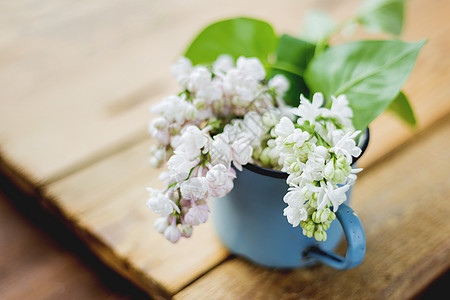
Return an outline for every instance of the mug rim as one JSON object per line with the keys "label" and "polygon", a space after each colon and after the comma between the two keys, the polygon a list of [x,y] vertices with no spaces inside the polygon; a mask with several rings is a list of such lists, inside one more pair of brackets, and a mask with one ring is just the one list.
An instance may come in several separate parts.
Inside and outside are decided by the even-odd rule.
{"label": "mug rim", "polygon": [[[285,172],[271,169],[259,166],[251,163],[247,163],[246,165],[243,165],[243,168],[265,176],[273,177],[274,178],[287,179],[289,175]],[[356,163],[359,158],[363,155],[367,148],[369,143],[370,137],[370,132],[368,127],[367,127],[364,133],[361,137],[358,144],[362,150],[361,154],[357,157],[353,157],[352,164],[352,165]]]}

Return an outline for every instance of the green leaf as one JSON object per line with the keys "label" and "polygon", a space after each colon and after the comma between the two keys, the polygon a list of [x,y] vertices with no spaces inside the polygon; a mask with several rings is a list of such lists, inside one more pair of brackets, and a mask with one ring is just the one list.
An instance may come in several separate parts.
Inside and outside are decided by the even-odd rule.
{"label": "green leaf", "polygon": [[293,106],[298,106],[300,94],[308,96],[309,92],[308,88],[307,88],[303,78],[303,73],[314,54],[315,45],[305,41],[296,38],[286,34],[284,34],[279,39],[276,55],[276,62],[270,66],[269,77],[272,77],[278,74],[284,75],[290,81],[290,87],[285,96],[284,99],[287,104]]}
{"label": "green leaf", "polygon": [[403,85],[409,76],[414,66],[417,56],[425,41],[410,43],[395,40],[390,41],[362,41],[343,44],[329,48],[321,55],[313,58],[305,73],[305,81],[312,92],[322,92],[327,96],[345,94],[354,113],[353,122],[356,129],[364,130],[372,120],[384,111],[399,93]]}
{"label": "green leaf", "polygon": [[386,32],[395,35],[400,35],[402,31],[404,15],[404,0],[366,0],[362,6],[359,14],[358,21],[368,30],[374,32]]}
{"label": "green leaf", "polygon": [[259,20],[247,18],[235,18],[221,21],[210,25],[203,30],[193,41],[186,51],[185,56],[191,60],[193,64],[208,63],[214,62],[220,54],[228,54],[232,56],[236,59],[240,56],[253,57],[259,58],[263,63],[267,62],[269,54],[274,52],[277,42],[277,38],[272,27],[267,23]]}
{"label": "green leaf", "polygon": [[409,125],[411,126],[415,126],[416,125],[416,121],[414,113],[406,95],[402,92],[401,91],[389,106],[388,111],[394,114],[399,117]]}
{"label": "green leaf", "polygon": [[317,43],[321,41],[330,35],[337,27],[337,23],[327,14],[321,11],[311,11],[306,14],[303,25],[302,36],[305,39],[313,43]]}
{"label": "green leaf", "polygon": [[276,63],[271,67],[278,69],[288,71],[297,75],[302,76],[305,69],[308,64],[312,58],[314,54],[315,45],[305,41],[296,38],[286,34],[283,34],[279,39],[278,46],[276,52]]}

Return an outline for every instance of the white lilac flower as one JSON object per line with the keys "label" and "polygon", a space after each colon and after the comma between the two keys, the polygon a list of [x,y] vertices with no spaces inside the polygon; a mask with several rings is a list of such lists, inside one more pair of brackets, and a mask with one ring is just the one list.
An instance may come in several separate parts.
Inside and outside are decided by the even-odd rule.
{"label": "white lilac flower", "polygon": [[240,139],[235,140],[231,146],[232,154],[232,161],[234,166],[240,171],[242,171],[242,166],[246,164],[251,160],[253,149],[251,146],[251,141],[248,139],[244,138],[240,138]]}
{"label": "white lilac flower", "polygon": [[199,90],[196,94],[196,98],[206,101],[205,105],[212,102],[219,101],[223,98],[223,90],[221,82],[214,80],[208,85]]}
{"label": "white lilac flower", "polygon": [[349,132],[344,135],[345,136],[340,137],[336,143],[335,142],[334,146],[329,149],[330,152],[334,152],[337,155],[344,155],[349,163],[351,163],[352,159],[352,157],[357,157],[361,154],[361,150],[360,148],[356,146],[355,138],[360,134],[360,130],[355,132]]}
{"label": "white lilac flower", "polygon": [[231,70],[234,66],[234,60],[232,56],[224,54],[225,55],[220,55],[213,64],[213,70],[215,74],[224,74]]}
{"label": "white lilac flower", "polygon": [[183,152],[178,152],[180,153],[175,152],[168,161],[167,165],[169,169],[171,177],[174,178],[176,182],[180,182],[187,179],[192,169],[199,163],[200,159],[198,158],[192,160],[187,154]]}
{"label": "white lilac flower", "polygon": [[177,81],[181,86],[186,87],[187,84],[189,80],[191,71],[192,71],[192,64],[190,60],[184,57],[180,57],[174,65],[172,65],[171,70],[172,75],[174,76]]}
{"label": "white lilac flower", "polygon": [[275,127],[275,131],[274,131],[280,143],[284,143],[284,139],[288,136],[294,131],[295,127],[294,123],[288,118],[286,117],[282,117],[279,122]]}
{"label": "white lilac flower", "polygon": [[297,128],[289,135],[286,138],[284,142],[285,146],[289,145],[295,148],[296,149],[300,149],[303,145],[310,137],[309,133],[301,130],[302,129]]}
{"label": "white lilac flower", "polygon": [[318,196],[317,203],[317,209],[323,209],[329,205],[333,205],[333,212],[336,212],[340,204],[346,201],[347,198],[345,194],[350,187],[350,185],[345,185],[341,187],[334,187],[332,183],[328,182],[325,185],[325,181],[320,181],[321,189]]}
{"label": "white lilac flower", "polygon": [[171,223],[173,224],[169,226],[165,229],[164,234],[167,240],[171,241],[172,243],[176,243],[181,237],[181,233],[176,226],[176,224],[175,223]]}
{"label": "white lilac flower", "polygon": [[212,79],[212,75],[210,71],[205,67],[201,66],[197,66],[192,69],[186,88],[191,92],[193,92],[201,90],[207,88],[209,84],[210,84]]}
{"label": "white lilac flower", "polygon": [[353,113],[352,109],[348,106],[349,103],[345,95],[341,95],[336,98],[332,96],[332,104],[330,110],[325,110],[324,115],[324,116],[329,117],[335,118],[338,122],[344,126],[352,126],[351,118],[353,117]]}
{"label": "white lilac flower", "polygon": [[283,214],[283,215],[287,217],[288,222],[294,227],[297,227],[300,223],[302,221],[306,220],[308,215],[307,211],[303,206],[299,207],[289,205],[284,209]]}
{"label": "white lilac flower", "polygon": [[184,129],[182,133],[180,138],[174,144],[176,153],[184,152],[190,159],[194,159],[201,154],[201,149],[205,146],[209,139],[208,128],[200,130],[197,126],[191,125]]}
{"label": "white lilac flower", "polygon": [[196,200],[204,199],[208,196],[209,187],[207,179],[204,177],[193,177],[183,182],[180,187],[181,193],[183,198],[185,199],[197,201]]}
{"label": "white lilac flower", "polygon": [[151,188],[147,188],[147,189],[150,193],[150,195],[147,201],[147,206],[156,213],[161,215],[162,216],[167,216],[173,212],[174,211],[179,211],[179,209],[173,201],[169,199],[169,197],[161,192],[157,190]]}
{"label": "white lilac flower", "polygon": [[294,186],[289,188],[288,193],[284,196],[283,201],[289,205],[292,206],[298,207],[303,206],[303,205],[307,200],[307,199],[304,192],[301,188],[297,186]]}
{"label": "white lilac flower", "polygon": [[186,224],[193,225],[198,225],[202,223],[204,223],[208,220],[209,208],[207,205],[201,204],[203,205],[198,205],[190,208],[184,217],[184,220]]}
{"label": "white lilac flower", "polygon": [[322,114],[324,110],[322,107],[324,101],[322,93],[314,93],[312,102],[311,102],[301,94],[300,99],[300,104],[298,108],[294,108],[290,111],[294,114],[300,117],[297,122],[301,125],[305,123],[305,121],[309,121],[310,124],[315,124],[318,117]]}
{"label": "white lilac flower", "polygon": [[206,179],[208,182],[211,196],[219,198],[225,196],[233,187],[233,180],[236,176],[235,172],[232,168],[228,168],[222,164],[218,164],[211,168],[206,175]]}
{"label": "white lilac flower", "polygon": [[165,98],[159,103],[152,106],[152,112],[164,117],[167,121],[171,123],[175,123],[181,125],[187,120],[191,120],[195,118],[196,110],[194,106],[186,101],[185,95],[178,96],[176,95],[172,95]]}
{"label": "white lilac flower", "polygon": [[287,80],[285,76],[279,74],[270,79],[268,83],[268,87],[275,90],[279,95],[283,95],[289,88],[290,85],[288,80]]}
{"label": "white lilac flower", "polygon": [[244,76],[253,78],[259,81],[263,80],[265,77],[266,73],[264,67],[260,61],[256,58],[247,58],[242,56],[237,59],[236,66],[237,66],[237,70],[243,74]]}

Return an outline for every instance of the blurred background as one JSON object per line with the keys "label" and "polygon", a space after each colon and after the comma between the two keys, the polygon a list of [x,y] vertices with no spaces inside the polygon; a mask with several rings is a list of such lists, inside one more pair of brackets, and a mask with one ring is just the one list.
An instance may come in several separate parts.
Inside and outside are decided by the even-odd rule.
{"label": "blurred background", "polygon": [[[177,89],[176,84],[169,73],[170,66],[183,52],[193,37],[206,25],[216,20],[236,16],[248,16],[262,19],[272,24],[278,33],[300,33],[304,11],[312,8],[326,11],[338,19],[349,16],[360,2],[355,0],[284,0],[274,1],[168,0],[164,1],[148,0],[88,0],[21,0],[17,1],[0,1],[0,159],[2,163],[0,203],[0,299],[144,299],[148,296],[99,260],[72,231],[51,214],[44,211],[36,199],[40,197],[47,186],[78,172],[102,159],[147,139],[148,106]],[[442,35],[447,28],[438,22],[447,22],[448,10],[436,10],[432,19],[420,16],[429,4],[448,8],[444,1],[410,0],[414,10],[407,14],[405,39],[410,41],[430,37],[430,54],[435,55],[434,63],[421,69],[448,73],[448,59],[444,61],[439,58],[448,56],[448,43],[437,48],[443,41],[434,41],[431,37]],[[444,118],[450,105],[447,100],[441,107],[431,106],[417,96],[410,99],[418,111],[419,131],[436,120]],[[384,124],[385,129],[375,140],[390,131],[401,132],[404,141],[413,135],[406,126],[389,116],[382,116],[375,124]],[[426,299],[441,291],[449,282],[449,275],[444,275],[416,298]],[[369,165],[387,153],[374,144],[365,164]],[[420,85],[430,85],[427,78],[414,81]],[[433,96],[434,86],[430,86],[425,94]],[[398,138],[385,136],[385,144]],[[443,80],[434,84],[445,85],[449,82]],[[412,22],[416,22],[413,30],[409,29]],[[146,157],[142,157],[142,164],[146,164]],[[358,32],[356,38],[365,35]]]}

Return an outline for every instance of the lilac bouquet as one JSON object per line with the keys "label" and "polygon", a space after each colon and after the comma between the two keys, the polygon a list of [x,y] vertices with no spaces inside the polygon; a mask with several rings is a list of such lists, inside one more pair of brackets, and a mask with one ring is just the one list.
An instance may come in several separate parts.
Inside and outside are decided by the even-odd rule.
{"label": "lilac bouquet", "polygon": [[270,25],[262,21],[246,18],[231,19],[211,24],[196,37],[184,55],[173,66],[171,71],[181,88],[179,94],[168,96],[151,108],[157,116],[150,124],[150,134],[158,142],[152,149],[151,164],[157,167],[167,162],[168,171],[162,172],[160,178],[167,185],[164,190],[148,189],[150,195],[146,205],[161,217],[155,221],[155,228],[172,242],[192,235],[193,227],[206,222],[210,211],[208,199],[224,197],[233,187],[233,180],[244,165],[253,164],[287,173],[286,181],[289,187],[283,200],[286,204],[284,211],[280,211],[294,227],[300,226],[304,235],[323,242],[328,238],[326,233],[340,205],[346,201],[346,193],[354,183],[361,169],[352,168],[352,161],[362,153],[356,142],[372,120],[386,109],[395,113],[408,123],[414,125],[415,119],[407,98],[401,88],[412,70],[418,53],[425,42],[410,43],[394,40],[360,41],[331,46],[328,42],[331,36],[351,25],[359,24],[372,30],[377,29],[397,34],[398,22],[383,23],[387,13],[393,21],[403,16],[403,1],[395,1],[393,8],[381,10],[390,0],[369,0],[356,17],[303,39],[284,34],[278,37]]}

